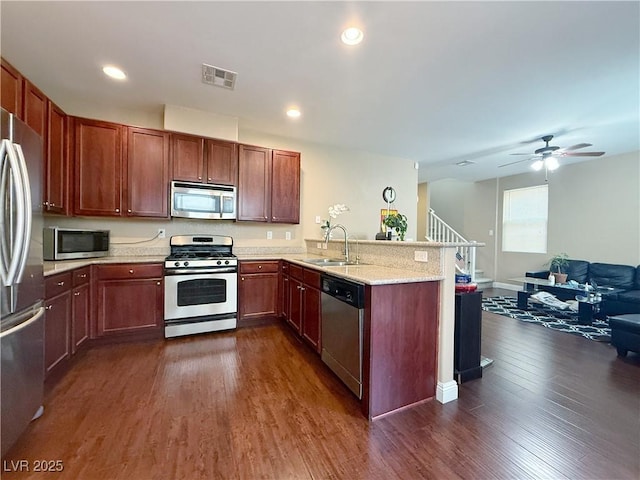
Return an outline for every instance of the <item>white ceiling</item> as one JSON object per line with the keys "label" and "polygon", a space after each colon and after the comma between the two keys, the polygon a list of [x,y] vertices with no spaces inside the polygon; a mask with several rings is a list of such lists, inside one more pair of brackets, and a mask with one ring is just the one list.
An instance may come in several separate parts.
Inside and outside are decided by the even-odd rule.
{"label": "white ceiling", "polygon": [[[1,54],[64,108],[65,99],[102,103],[129,109],[160,111],[166,103],[238,117],[240,128],[416,160],[420,163],[420,181],[448,178],[475,180],[528,172],[530,161],[498,169],[498,165],[529,157],[513,157],[511,153],[533,151],[544,143],[531,141],[546,134],[558,134],[551,144],[564,147],[583,142],[594,144],[585,150],[606,151],[607,156],[640,150],[640,2],[91,2],[1,2]],[[200,83],[202,62],[239,72],[234,92]],[[354,22],[366,32],[363,44],[348,48],[338,41],[341,30]],[[129,74],[123,84],[105,78],[100,69],[105,62],[119,65]],[[302,117],[294,122],[283,114],[292,103],[302,108]],[[463,159],[476,163],[465,168],[454,165]],[[564,164],[581,159],[562,158]]]}

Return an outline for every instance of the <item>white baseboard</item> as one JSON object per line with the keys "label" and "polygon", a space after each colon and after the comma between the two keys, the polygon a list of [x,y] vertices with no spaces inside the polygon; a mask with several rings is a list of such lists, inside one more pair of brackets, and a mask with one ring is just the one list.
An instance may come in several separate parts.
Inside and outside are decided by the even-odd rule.
{"label": "white baseboard", "polygon": [[436,400],[443,404],[450,402],[458,399],[458,383],[454,380],[444,383],[438,381],[436,392]]}
{"label": "white baseboard", "polygon": [[507,283],[495,282],[493,284],[493,288],[498,288],[510,290],[514,291],[518,291],[522,290],[522,286]]}

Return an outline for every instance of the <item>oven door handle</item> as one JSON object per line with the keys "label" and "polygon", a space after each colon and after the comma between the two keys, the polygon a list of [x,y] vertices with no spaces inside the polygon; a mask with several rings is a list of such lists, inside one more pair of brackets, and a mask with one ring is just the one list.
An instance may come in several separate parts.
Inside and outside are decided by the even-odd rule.
{"label": "oven door handle", "polygon": [[224,273],[237,273],[237,267],[224,267],[222,268],[200,269],[195,268],[191,269],[175,269],[165,270],[165,276],[175,275],[196,274]]}

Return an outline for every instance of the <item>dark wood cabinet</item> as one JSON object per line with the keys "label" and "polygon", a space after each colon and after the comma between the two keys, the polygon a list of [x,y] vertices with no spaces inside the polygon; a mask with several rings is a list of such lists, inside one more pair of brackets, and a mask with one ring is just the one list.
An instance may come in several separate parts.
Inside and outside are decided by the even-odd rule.
{"label": "dark wood cabinet", "polygon": [[168,217],[169,153],[169,135],[163,132],[86,119],[74,118],[75,146],[74,214],[78,215],[128,217]]}
{"label": "dark wood cabinet", "polygon": [[46,154],[44,158],[45,171],[44,186],[44,211],[48,213],[54,213],[66,215],[69,213],[69,206],[68,147],[68,140],[69,136],[67,115],[57,106],[49,100],[47,110]]}
{"label": "dark wood cabinet", "polygon": [[317,270],[305,268],[285,261],[285,269],[288,273],[286,282],[283,281],[282,288],[287,288],[287,292],[282,294],[282,301],[287,303],[280,308],[287,313],[283,317],[294,330],[313,347],[316,352],[321,353],[321,305],[320,274]]}
{"label": "dark wood cabinet", "polygon": [[299,223],[300,193],[300,153],[275,150],[245,145],[239,145],[238,175],[238,220],[262,222],[283,223]]}
{"label": "dark wood cabinet", "polygon": [[47,127],[47,97],[36,87],[32,83],[25,79],[23,85],[23,118],[24,122],[40,135],[43,140],[43,157],[45,152],[44,148],[45,144]]}
{"label": "dark wood cabinet", "polygon": [[57,367],[61,366],[71,355],[70,343],[70,325],[72,314],[72,296],[71,291],[72,283],[71,271],[45,278],[45,330],[44,343],[45,377],[49,377]]}
{"label": "dark wood cabinet", "polygon": [[238,181],[237,220],[264,222],[268,222],[270,217],[271,151],[265,148],[243,145],[239,145]]}
{"label": "dark wood cabinet", "polygon": [[46,277],[45,282],[45,341],[44,345],[45,369],[46,377],[50,378],[53,374],[65,371],[63,365],[68,364],[67,360],[78,352],[89,338],[91,305],[90,288],[90,266],[85,267]]}
{"label": "dark wood cabinet", "polygon": [[202,182],[204,175],[204,138],[189,135],[185,135],[170,133],[171,151],[171,160],[173,167],[173,180],[178,180],[196,182]]}
{"label": "dark wood cabinet", "polygon": [[290,295],[289,284],[290,280],[289,273],[289,262],[282,261],[280,265],[280,273],[278,293],[278,299],[279,309],[278,316],[281,318],[288,322],[290,307]]}
{"label": "dark wood cabinet", "polygon": [[126,196],[126,216],[162,217],[168,217],[169,165],[169,134],[160,131],[131,127],[127,127],[127,153],[125,161],[126,167]]}
{"label": "dark wood cabinet", "polygon": [[279,261],[241,261],[239,266],[238,289],[238,322],[239,326],[251,325],[252,321],[267,318],[275,318],[278,313],[278,301]]}
{"label": "dark wood cabinet", "polygon": [[114,264],[96,266],[96,336],[100,337],[121,335],[146,334],[153,337],[158,337],[162,336],[164,318],[163,273],[163,264]]}
{"label": "dark wood cabinet", "polygon": [[122,200],[122,193],[121,182],[123,169],[122,164],[123,155],[122,148],[122,125],[94,120],[76,118],[75,125],[74,205],[73,211],[76,215],[99,216],[121,216]]}
{"label": "dark wood cabinet", "polygon": [[292,152],[277,150],[272,150],[272,157],[271,186],[271,222],[296,224],[299,223],[300,206],[300,154],[296,152]]}
{"label": "dark wood cabinet", "polygon": [[73,278],[71,328],[70,335],[71,353],[75,354],[89,338],[90,332],[90,267],[85,267],[72,271]]}
{"label": "dark wood cabinet", "polygon": [[2,58],[0,62],[1,73],[0,78],[0,103],[2,108],[22,118],[22,101],[23,77],[14,67]]}
{"label": "dark wood cabinet", "polygon": [[237,182],[238,156],[237,144],[233,142],[171,133],[171,156],[173,167],[173,180],[178,180],[202,183],[230,185],[236,186]]}
{"label": "dark wood cabinet", "polygon": [[321,302],[320,279],[320,272],[305,268],[303,273],[304,281],[302,293],[302,313],[301,336],[314,348],[317,353],[321,353]]}
{"label": "dark wood cabinet", "polygon": [[236,143],[219,140],[207,139],[205,143],[206,182],[213,184],[231,185],[235,186],[237,184],[238,168],[238,151]]}

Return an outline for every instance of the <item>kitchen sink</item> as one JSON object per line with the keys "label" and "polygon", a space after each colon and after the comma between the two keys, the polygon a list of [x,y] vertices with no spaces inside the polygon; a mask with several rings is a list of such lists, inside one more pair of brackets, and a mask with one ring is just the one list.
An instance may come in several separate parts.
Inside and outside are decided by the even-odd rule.
{"label": "kitchen sink", "polygon": [[326,258],[310,258],[302,260],[307,263],[319,266],[339,266],[354,265],[358,264],[355,262],[348,262],[342,259]]}

